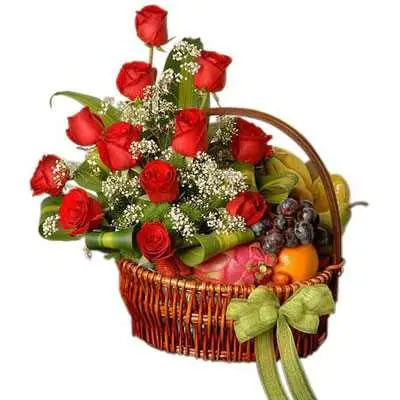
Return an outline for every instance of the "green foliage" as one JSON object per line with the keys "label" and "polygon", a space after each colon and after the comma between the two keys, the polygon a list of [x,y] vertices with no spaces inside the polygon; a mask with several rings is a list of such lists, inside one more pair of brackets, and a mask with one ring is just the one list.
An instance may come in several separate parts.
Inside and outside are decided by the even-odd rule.
{"label": "green foliage", "polygon": [[279,173],[271,175],[262,175],[258,177],[258,183],[259,191],[263,194],[267,201],[274,204],[278,204],[289,196],[290,193],[297,184],[298,182],[298,178],[296,174],[288,172],[284,173]]}
{"label": "green foliage", "polygon": [[[61,91],[53,94],[50,99],[50,106],[52,106],[53,101],[54,97],[61,96],[65,96],[70,98],[78,102],[83,105],[88,106],[92,112],[98,114],[102,112],[102,105],[103,103],[101,99],[81,93],[69,91]],[[110,105],[104,115],[100,115],[105,125],[108,126],[120,120],[120,111],[114,107]]]}
{"label": "green foliage", "polygon": [[180,169],[184,168],[186,165],[186,160],[185,156],[175,152],[172,152],[172,155],[169,161],[175,168]]}
{"label": "green foliage", "polygon": [[109,171],[107,167],[103,164],[99,158],[97,150],[94,150],[88,157],[78,168],[74,171],[73,178],[78,184],[84,188],[97,192],[101,192],[101,183],[108,177]]}
{"label": "green foliage", "polygon": [[232,168],[240,172],[241,172],[245,179],[246,184],[249,186],[252,191],[257,191],[257,185],[255,175],[255,169],[254,165],[242,162],[236,162],[232,164]]}
{"label": "green foliage", "polygon": [[[167,99],[172,102],[182,109],[192,107],[200,108],[203,103],[203,95],[196,91],[193,82],[193,76],[183,68],[182,61],[173,60],[173,51],[172,49],[167,58],[164,68],[164,70],[171,69],[176,73],[180,73],[182,75],[182,79],[179,83],[174,81],[171,87],[170,94]],[[200,49],[203,49],[203,45],[200,39],[185,38],[184,41],[194,45]],[[185,62],[190,62],[195,61],[191,56],[182,60]],[[206,107],[209,107],[209,94],[207,93],[207,98],[205,103]]]}
{"label": "green foliage", "polygon": [[181,211],[186,215],[187,215],[192,222],[198,223],[202,221],[204,215],[203,215],[202,211],[195,207],[191,204],[187,203],[182,203],[180,206]]}
{"label": "green foliage", "polygon": [[81,237],[77,236],[73,237],[69,235],[69,231],[64,230],[60,225],[58,221],[55,222],[57,231],[50,235],[45,235],[43,224],[48,218],[57,217],[59,213],[59,209],[62,201],[62,197],[53,197],[49,196],[51,197],[47,197],[42,201],[40,211],[39,232],[42,237],[48,240],[59,241],[68,241],[77,240]]}
{"label": "green foliage", "polygon": [[163,221],[163,220],[165,216],[168,212],[172,206],[168,203],[160,203],[156,204],[145,201],[141,203],[144,207],[142,211],[143,211],[143,215],[140,221],[142,223],[156,221]]}

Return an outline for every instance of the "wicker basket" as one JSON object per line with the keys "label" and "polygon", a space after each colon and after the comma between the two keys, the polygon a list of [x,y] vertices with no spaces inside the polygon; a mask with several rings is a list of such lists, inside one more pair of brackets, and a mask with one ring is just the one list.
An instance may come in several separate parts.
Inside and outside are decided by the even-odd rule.
{"label": "wicker basket", "polygon": [[[132,317],[132,334],[142,339],[155,348],[169,352],[199,357],[204,359],[230,361],[255,361],[254,340],[239,345],[235,335],[232,322],[226,320],[226,311],[231,298],[247,298],[254,286],[228,285],[200,283],[191,280],[167,278],[136,265],[129,260],[119,262],[120,276],[120,292]],[[338,207],[330,176],[321,159],[308,141],[296,130],[282,121],[268,114],[252,110],[233,108],[208,109],[208,115],[231,115],[248,117],[264,121],[277,128],[294,140],[307,154],[319,173],[327,195],[333,224],[333,244],[332,265],[326,268],[315,277],[307,281],[294,283],[284,286],[272,286],[282,303],[301,286],[323,283],[328,285],[337,301],[338,279],[342,271],[343,263],[341,252],[341,228]],[[318,333],[311,335],[293,331],[299,356],[305,357],[313,353],[326,340],[328,318],[324,316],[321,320]]]}

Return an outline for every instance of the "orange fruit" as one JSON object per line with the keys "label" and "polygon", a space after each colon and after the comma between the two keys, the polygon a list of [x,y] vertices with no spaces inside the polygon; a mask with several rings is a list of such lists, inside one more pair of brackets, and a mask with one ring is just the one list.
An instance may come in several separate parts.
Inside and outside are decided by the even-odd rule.
{"label": "orange fruit", "polygon": [[313,245],[309,244],[310,245],[304,245],[294,248],[285,248],[280,252],[277,263],[274,268],[274,274],[281,273],[288,275],[293,281],[300,281],[307,280],[313,277],[317,274],[319,266],[319,258],[316,250]]}

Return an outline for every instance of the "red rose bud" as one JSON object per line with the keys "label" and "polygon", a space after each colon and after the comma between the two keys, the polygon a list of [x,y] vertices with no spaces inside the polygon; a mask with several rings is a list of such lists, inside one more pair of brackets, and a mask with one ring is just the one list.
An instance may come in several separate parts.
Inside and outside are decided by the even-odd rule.
{"label": "red rose bud", "polygon": [[271,155],[272,148],[267,143],[273,137],[265,134],[262,129],[244,119],[238,118],[237,121],[237,126],[238,130],[237,134],[233,135],[231,143],[231,152],[234,158],[238,161],[249,163],[254,165],[258,163],[267,156]]}
{"label": "red rose bud", "polygon": [[141,132],[141,128],[138,126],[134,126],[126,122],[117,122],[107,128],[103,136],[97,144],[98,151],[101,159],[104,164],[113,171],[129,169],[136,165],[141,160],[138,158],[134,158],[130,151],[131,144],[140,140]]}
{"label": "red rose bud", "polygon": [[144,6],[144,8],[136,13],[135,24],[138,37],[149,46],[154,46],[159,47],[168,42],[167,23],[167,12],[161,8],[155,5]]}
{"label": "red rose bud", "polygon": [[220,91],[225,87],[226,81],[226,70],[232,61],[232,59],[228,56],[209,51],[202,51],[200,56],[197,60],[199,68],[194,77],[194,84],[196,88],[210,92],[216,92]]}
{"label": "red rose bud", "polygon": [[130,62],[123,65],[118,75],[116,83],[117,83],[117,87],[120,93],[132,100],[139,98],[143,98],[144,94],[144,88],[155,83],[157,74],[157,70],[147,63],[143,62]]}
{"label": "red rose bud", "polygon": [[100,203],[88,196],[87,192],[85,190],[78,188],[74,188],[63,198],[59,211],[60,223],[65,230],[72,230],[69,236],[74,236],[79,235],[100,227],[103,219],[103,212]]}
{"label": "red rose bud", "polygon": [[30,182],[31,188],[33,191],[33,195],[39,195],[44,193],[48,193],[52,196],[58,196],[61,194],[66,182],[70,179],[70,172],[65,162],[55,155],[45,155],[39,162]]}
{"label": "red rose bud", "polygon": [[267,204],[263,196],[258,192],[242,192],[234,199],[228,202],[226,208],[229,214],[233,216],[240,216],[244,218],[248,226],[252,226],[262,219],[265,214],[267,210]]}
{"label": "red rose bud", "polygon": [[176,152],[189,157],[195,157],[198,152],[205,152],[208,148],[208,139],[205,113],[199,109],[192,108],[190,109],[186,109],[179,111],[176,115],[176,122],[175,133],[172,139],[172,147]]}
{"label": "red rose bud", "polygon": [[169,234],[166,228],[162,223],[158,222],[151,222],[143,224],[136,236],[136,241],[139,249],[144,257],[151,261],[169,258],[173,255],[173,251],[171,243],[171,239]]}
{"label": "red rose bud", "polygon": [[140,184],[149,197],[150,201],[154,203],[171,202],[176,200],[179,195],[179,188],[176,169],[170,164],[161,160],[156,160],[148,163],[140,173]]}
{"label": "red rose bud", "polygon": [[68,118],[68,125],[69,127],[66,132],[68,137],[75,143],[82,146],[87,146],[94,145],[99,139],[104,128],[103,123],[99,117],[91,112],[88,107],[84,107],[83,109],[76,114]]}

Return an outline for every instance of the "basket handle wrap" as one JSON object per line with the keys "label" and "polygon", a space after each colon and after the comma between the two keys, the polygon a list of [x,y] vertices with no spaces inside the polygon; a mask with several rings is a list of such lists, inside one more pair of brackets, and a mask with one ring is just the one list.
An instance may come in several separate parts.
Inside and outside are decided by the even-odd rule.
{"label": "basket handle wrap", "polygon": [[342,233],[339,209],[333,185],[330,178],[330,175],[325,165],[316,151],[306,138],[295,129],[283,121],[269,114],[251,109],[228,107],[223,107],[219,108],[211,108],[204,110],[208,116],[216,116],[227,115],[247,117],[259,120],[267,123],[275,127],[288,136],[302,148],[308,156],[314,165],[320,177],[327,195],[328,202],[331,215],[333,232],[333,262],[336,264],[341,262],[342,258]]}

